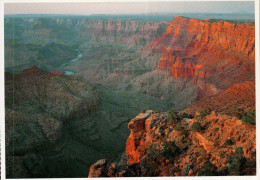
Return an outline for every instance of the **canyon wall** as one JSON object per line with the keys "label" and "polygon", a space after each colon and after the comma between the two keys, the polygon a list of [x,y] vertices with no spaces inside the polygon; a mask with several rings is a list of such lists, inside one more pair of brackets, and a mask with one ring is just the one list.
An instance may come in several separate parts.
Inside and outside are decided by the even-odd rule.
{"label": "canyon wall", "polygon": [[153,42],[147,45],[146,48],[162,53],[161,57],[158,64],[157,69],[167,71],[169,75],[178,79],[189,79],[201,89],[205,89],[205,86],[213,85],[215,88],[209,88],[208,93],[204,91],[204,95],[211,95],[218,92],[217,90],[224,90],[233,85],[248,80],[254,80],[255,62],[255,30],[254,23],[246,23],[230,22],[218,20],[206,20],[190,19],[179,16],[172,20],[163,34]]}
{"label": "canyon wall", "polygon": [[245,82],[236,84],[226,90],[212,96],[207,97],[200,100],[196,102],[190,106],[181,111],[181,113],[194,114],[195,114],[200,111],[206,109],[213,109],[218,112],[229,111],[233,108],[244,109],[250,110],[255,109],[255,103],[256,105],[255,98],[255,81],[247,81]]}
{"label": "canyon wall", "polygon": [[[197,88],[197,102],[180,112],[179,115],[192,114],[196,117],[181,118],[178,123],[169,120],[169,113],[162,113],[157,111],[149,110],[142,112],[129,122],[128,127],[131,132],[126,143],[126,155],[118,162],[111,163],[104,159],[97,162],[90,167],[89,177],[117,177],[140,176],[200,176],[206,163],[209,167],[207,175],[234,175],[232,158],[243,163],[243,169],[236,164],[239,169],[236,175],[254,175],[256,171],[256,138],[255,125],[242,122],[246,112],[254,112],[255,104],[255,28],[253,23],[230,22],[218,20],[200,20],[177,17],[171,21],[164,33],[153,42],[149,43],[145,47],[151,54],[156,53],[162,54],[156,70],[166,72],[164,76],[173,77],[178,84],[190,82],[192,86]],[[202,116],[204,109],[210,109],[211,113]],[[196,130],[194,124],[199,123],[201,130]],[[146,84],[142,80],[142,87]]]}
{"label": "canyon wall", "polygon": [[58,40],[62,39],[69,43],[70,43],[76,40],[83,40],[104,41],[113,42],[117,41],[124,42],[130,42],[141,41],[145,44],[150,41],[154,40],[157,37],[162,35],[166,28],[167,22],[158,22],[138,21],[128,20],[117,18],[102,18],[80,17],[61,17],[39,18],[19,18],[5,17],[5,40],[16,38],[25,38],[30,43],[29,39],[35,39],[33,38],[41,39],[45,38],[45,40],[53,41],[54,39]]}
{"label": "canyon wall", "polygon": [[138,42],[146,44],[148,42],[152,40],[158,35],[157,31],[161,24],[168,24],[163,22],[161,23],[141,22],[135,21],[113,20],[101,20],[97,21],[95,20],[91,20],[86,24],[85,29],[87,33],[91,34],[92,41],[93,40],[97,40],[113,42],[117,41],[130,42]]}

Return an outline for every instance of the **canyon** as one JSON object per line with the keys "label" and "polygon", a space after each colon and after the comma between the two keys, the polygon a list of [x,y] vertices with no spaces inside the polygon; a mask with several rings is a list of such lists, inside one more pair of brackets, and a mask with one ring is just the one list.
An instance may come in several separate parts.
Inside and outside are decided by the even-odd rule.
{"label": "canyon", "polygon": [[[196,87],[196,100],[197,102],[181,111],[180,114],[191,114],[196,117],[189,119],[185,119],[178,124],[183,128],[176,130],[177,124],[167,120],[167,113],[160,113],[153,111],[147,111],[140,114],[129,122],[128,127],[131,131],[126,144],[126,152],[127,158],[122,156],[122,160],[117,162],[110,162],[105,159],[99,160],[90,167],[89,177],[114,177],[149,176],[181,176],[185,175],[194,176],[200,175],[200,169],[206,161],[212,162],[215,168],[214,174],[225,175],[232,174],[228,167],[228,158],[234,154],[236,148],[242,147],[244,156],[248,159],[244,168],[248,170],[239,173],[251,175],[255,173],[255,125],[244,125],[239,118],[235,116],[235,108],[242,109],[249,111],[255,109],[255,65],[254,61],[255,57],[255,35],[253,23],[235,23],[220,21],[189,19],[181,17],[177,17],[169,23],[165,32],[153,42],[146,45],[144,48],[150,50],[150,53],[156,52],[161,54],[156,70],[167,72],[162,75],[167,78],[172,77],[180,82],[184,82]],[[174,142],[181,152],[173,161],[159,155],[160,149],[163,153],[165,149],[163,142]],[[200,132],[192,132],[192,124],[197,121],[201,122],[201,125],[206,128]],[[201,121],[199,112],[209,108],[212,113]],[[233,146],[231,147],[225,144],[228,139],[232,139]],[[186,165],[193,167],[187,172],[182,171]],[[153,156],[157,156],[155,160],[148,157],[150,151],[154,153]],[[242,136],[247,138],[243,140],[239,139]],[[142,82],[142,86],[147,85]],[[233,132],[238,129],[241,131]],[[245,137],[246,134],[251,137]]]}
{"label": "canyon", "polygon": [[[242,123],[243,115],[255,111],[255,29],[254,22],[203,18],[195,19],[190,14],[190,18],[179,16],[169,19],[169,16],[163,16],[159,19],[149,20],[135,16],[114,18],[102,17],[5,17],[5,92],[6,114],[7,176],[11,178],[45,177],[114,177],[137,176],[181,176],[185,175],[196,176],[202,173],[200,169],[207,160],[214,165],[214,173],[229,175],[233,173],[227,170],[228,158],[235,156],[237,149],[242,147],[243,157],[247,160],[239,175],[255,175],[256,141],[255,124]],[[172,154],[173,158],[160,154],[168,143],[168,147],[179,149],[178,155]],[[203,130],[194,132],[191,125],[199,121]],[[171,111],[177,114],[178,123],[168,120]],[[182,170],[188,164],[193,167],[186,172]],[[149,152],[155,152],[156,158],[150,158]],[[207,110],[211,112],[205,116],[201,115]],[[226,144],[226,140],[232,141],[232,145]],[[15,162],[17,166],[11,166]]]}

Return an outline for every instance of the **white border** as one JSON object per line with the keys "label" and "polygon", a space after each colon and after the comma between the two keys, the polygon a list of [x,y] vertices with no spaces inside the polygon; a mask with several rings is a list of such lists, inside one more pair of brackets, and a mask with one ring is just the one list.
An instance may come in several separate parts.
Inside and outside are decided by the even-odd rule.
{"label": "white border", "polygon": [[0,57],[0,84],[1,82],[0,89],[1,94],[0,97],[0,113],[1,127],[0,131],[1,149],[1,178],[2,180],[5,176],[5,132],[5,108],[4,87],[4,5],[0,0],[0,19],[1,17],[0,24],[0,47],[0,52],[1,50]]}
{"label": "white border", "polygon": [[[0,111],[1,127],[0,131],[1,145],[1,179],[6,179],[5,176],[5,125],[4,106],[5,108],[4,97],[4,3],[36,3],[47,2],[51,3],[62,2],[153,2],[164,1],[162,2],[171,1],[199,1],[197,0],[73,0],[54,0],[56,1],[50,0],[0,0],[0,20],[1,18],[0,25],[0,65],[0,83],[1,81],[0,90],[1,93],[0,98]],[[251,1],[255,1],[255,52],[256,76],[256,112],[257,110],[256,119],[257,117],[256,129],[257,139],[256,137],[257,145],[256,143],[257,151],[257,176],[229,176],[207,177],[164,177],[146,177],[140,178],[136,177],[130,178],[122,178],[125,179],[140,179],[144,180],[157,179],[163,179],[167,180],[172,179],[208,179],[219,180],[217,179],[226,180],[249,180],[247,179],[254,180],[259,179],[260,169],[260,160],[259,156],[260,150],[259,152],[260,145],[259,135],[260,129],[259,125],[260,113],[259,115],[260,109],[259,105],[260,99],[260,95],[259,97],[260,92],[259,85],[260,76],[259,71],[260,67],[259,56],[259,0],[249,0]],[[249,1],[247,0],[228,0],[231,1]],[[60,180],[61,178],[51,178],[54,180]],[[198,0],[201,1],[215,1],[213,0]],[[81,180],[86,178],[72,178]],[[121,178],[108,178],[111,179],[123,179]],[[226,0],[214,0],[217,1],[228,1]],[[71,178],[62,178],[64,179],[73,179]],[[108,179],[106,178],[97,178],[100,179]],[[27,180],[33,180],[32,178]],[[47,179],[46,177],[42,179]]]}

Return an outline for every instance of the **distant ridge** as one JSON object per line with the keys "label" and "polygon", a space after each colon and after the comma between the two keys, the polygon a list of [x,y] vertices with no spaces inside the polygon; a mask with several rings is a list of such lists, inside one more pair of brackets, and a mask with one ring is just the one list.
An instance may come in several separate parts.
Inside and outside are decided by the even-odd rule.
{"label": "distant ridge", "polygon": [[254,14],[244,13],[191,13],[179,13],[176,12],[172,13],[160,13],[138,14],[92,14],[88,15],[76,14],[5,14],[5,17],[26,18],[49,18],[66,17],[89,18],[93,19],[100,18],[123,19],[121,20],[127,19],[125,20],[140,21],[160,22],[165,21],[170,22],[174,17],[179,16],[184,16],[187,18],[191,18],[200,19],[202,20],[207,18],[208,19],[219,19],[246,22],[251,22],[255,21],[255,19]]}

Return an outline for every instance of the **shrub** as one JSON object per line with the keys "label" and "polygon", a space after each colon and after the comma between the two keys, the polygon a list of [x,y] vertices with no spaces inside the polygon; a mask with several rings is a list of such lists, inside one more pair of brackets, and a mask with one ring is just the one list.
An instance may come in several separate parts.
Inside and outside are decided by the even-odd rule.
{"label": "shrub", "polygon": [[185,129],[181,124],[177,124],[175,128],[175,130],[184,130]]}
{"label": "shrub", "polygon": [[241,147],[237,147],[235,151],[235,155],[234,156],[230,156],[227,160],[227,165],[229,174],[232,175],[240,175],[243,168],[246,162],[246,158],[244,157],[243,148]]}
{"label": "shrub", "polygon": [[181,115],[181,118],[187,118],[191,119],[195,117],[194,116],[190,114],[184,113]]}
{"label": "shrub", "polygon": [[180,152],[180,150],[178,146],[176,146],[175,141],[164,141],[163,144],[163,149],[162,154],[166,159],[173,160]]}
{"label": "shrub", "polygon": [[202,119],[206,117],[206,116],[211,114],[211,110],[210,109],[206,109],[199,112],[200,115],[198,116],[202,118]]}
{"label": "shrub", "polygon": [[206,122],[203,128],[203,129],[207,129],[211,124],[211,122]]}
{"label": "shrub", "polygon": [[134,166],[134,169],[138,168],[138,171],[134,174],[139,174],[141,176],[146,177],[159,176],[160,172],[159,168],[158,170],[158,165],[159,167],[161,163],[158,161],[151,161],[150,159],[146,158],[142,159],[141,159],[139,163],[137,164],[139,165],[135,164],[131,164],[131,170]]}
{"label": "shrub", "polygon": [[228,167],[226,166],[222,168],[218,171],[217,175],[220,176],[227,176],[228,174]]}
{"label": "shrub", "polygon": [[237,147],[235,150],[235,157],[240,158],[238,159],[242,159],[244,156],[243,148],[241,147]]}
{"label": "shrub", "polygon": [[158,144],[156,143],[152,143],[154,144],[151,144],[148,148],[146,152],[147,153],[147,157],[148,159],[153,161],[157,159],[160,154],[160,150],[158,148]]}
{"label": "shrub", "polygon": [[177,123],[181,120],[177,113],[178,112],[172,111],[174,110],[169,110],[167,114],[167,117],[168,121],[175,123]]}
{"label": "shrub", "polygon": [[228,108],[226,111],[225,111],[227,115],[234,116],[238,118],[239,119],[241,119],[243,115],[244,111],[244,110],[239,108],[233,107]]}
{"label": "shrub", "polygon": [[245,124],[255,124],[256,122],[256,117],[255,110],[253,110],[251,111],[245,112],[242,117],[242,122]]}
{"label": "shrub", "polygon": [[186,164],[183,169],[182,171],[184,174],[188,174],[189,172],[193,167],[192,165],[188,164]]}
{"label": "shrub", "polygon": [[197,131],[201,131],[204,129],[201,127],[201,123],[196,121],[196,123],[195,121],[192,125],[192,130],[193,132]]}
{"label": "shrub", "polygon": [[217,172],[215,171],[216,167],[209,161],[207,160],[201,168],[200,168],[198,176],[213,176],[217,175]]}
{"label": "shrub", "polygon": [[225,142],[226,145],[233,145],[235,143],[230,139],[226,139]]}

